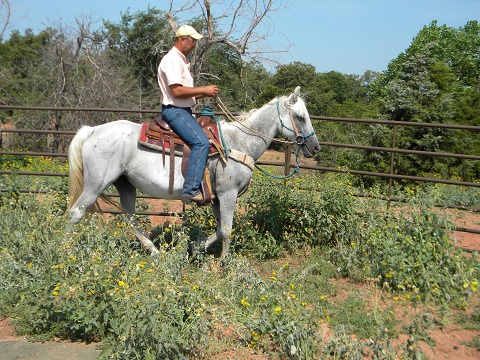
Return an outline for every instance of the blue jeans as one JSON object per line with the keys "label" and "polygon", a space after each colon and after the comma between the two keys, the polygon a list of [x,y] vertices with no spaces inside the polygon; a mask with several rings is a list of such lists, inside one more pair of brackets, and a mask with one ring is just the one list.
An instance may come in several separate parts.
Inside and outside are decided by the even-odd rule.
{"label": "blue jeans", "polygon": [[182,193],[182,198],[189,198],[196,195],[200,192],[200,184],[203,177],[210,145],[208,139],[203,130],[193,117],[191,108],[182,108],[171,106],[162,106],[162,119],[168,123],[173,131],[188,145],[191,150],[187,167],[185,177]]}

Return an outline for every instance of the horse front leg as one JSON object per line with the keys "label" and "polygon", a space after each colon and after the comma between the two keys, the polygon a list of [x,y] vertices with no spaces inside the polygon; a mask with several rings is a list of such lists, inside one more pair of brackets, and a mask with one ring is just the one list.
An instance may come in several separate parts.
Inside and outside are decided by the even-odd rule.
{"label": "horse front leg", "polygon": [[230,196],[226,196],[218,197],[216,202],[212,205],[212,209],[217,222],[217,231],[208,238],[205,244],[205,250],[207,250],[215,241],[222,240],[222,250],[219,258],[225,258],[228,254],[230,246],[230,237],[232,230],[234,212],[237,194],[230,194]]}

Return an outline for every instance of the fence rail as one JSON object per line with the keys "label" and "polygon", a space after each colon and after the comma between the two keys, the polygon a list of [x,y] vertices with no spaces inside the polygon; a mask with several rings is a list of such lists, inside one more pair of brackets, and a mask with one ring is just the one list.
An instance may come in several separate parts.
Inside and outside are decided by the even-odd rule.
{"label": "fence rail", "polygon": [[[300,164],[299,168],[322,172],[341,172],[361,176],[369,176],[385,178],[389,180],[390,189],[388,196],[390,200],[395,201],[390,192],[393,180],[405,180],[417,182],[428,182],[480,188],[480,183],[454,180],[403,175],[394,173],[395,154],[408,154],[433,157],[446,157],[458,159],[466,159],[476,161],[480,161],[480,156],[476,155],[423,151],[396,148],[396,130],[398,126],[413,127],[441,128],[476,132],[480,131],[480,126],[474,126],[450,124],[444,124],[367,119],[342,118],[318,116],[311,116],[312,121],[323,121],[387,125],[392,127],[392,147],[380,147],[330,142],[319,142],[322,146],[386,152],[391,154],[390,163],[390,171],[386,173],[357,170],[352,169],[315,166]],[[51,152],[23,152],[2,150],[2,144],[3,134],[12,133],[24,134],[59,135],[74,136],[75,131],[61,130],[49,130],[4,128],[0,130],[0,155],[14,155],[56,157],[67,157],[67,153]],[[135,109],[93,108],[61,107],[43,107],[21,106],[0,105],[0,109],[21,110],[67,112],[94,112],[129,113],[146,114],[160,114],[159,110]],[[284,173],[288,174],[295,165],[291,160],[291,147],[286,147],[285,152],[285,162],[259,161],[257,164],[284,167]],[[48,176],[67,176],[69,174],[36,172],[20,172],[0,171],[0,174],[35,175]],[[464,231],[478,233],[478,229],[464,229]],[[473,211],[480,211],[475,208],[468,208]],[[216,115],[225,115],[222,111]],[[155,213],[144,212],[152,215],[159,214]]]}

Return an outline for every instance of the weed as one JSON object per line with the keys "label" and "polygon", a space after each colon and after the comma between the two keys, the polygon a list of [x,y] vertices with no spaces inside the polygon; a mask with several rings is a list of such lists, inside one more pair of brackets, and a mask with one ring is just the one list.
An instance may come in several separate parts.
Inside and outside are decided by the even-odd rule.
{"label": "weed", "polygon": [[[103,218],[95,215],[75,226],[70,225],[65,211],[66,193],[50,191],[53,187],[40,180],[39,194],[25,194],[15,191],[29,184],[14,176],[2,176],[0,210],[0,315],[11,316],[20,334],[42,341],[56,337],[102,342],[102,357],[117,359],[146,358],[210,358],[226,347],[248,349],[271,357],[301,359],[321,358],[342,359],[361,358],[366,352],[380,359],[393,359],[398,353],[419,358],[419,342],[428,340],[429,319],[414,319],[409,327],[399,329],[393,309],[382,304],[385,298],[397,298],[409,306],[434,301],[444,306],[464,307],[477,292],[479,262],[475,257],[465,258],[448,240],[449,223],[429,208],[427,201],[387,210],[379,192],[376,200],[357,199],[348,176],[332,175],[319,177],[309,175],[291,180],[285,186],[267,186],[262,178],[256,178],[250,192],[240,198],[232,238],[233,251],[229,257],[221,261],[207,253],[192,260],[187,251],[190,242],[201,244],[216,226],[209,208],[196,208],[188,212],[183,224],[162,226],[156,233],[155,240],[161,254],[153,259],[133,238],[130,226],[121,217]],[[365,291],[349,290],[350,296],[340,299],[339,278],[368,284]],[[478,325],[478,308],[464,319],[465,326],[477,329]],[[408,343],[396,348],[390,342],[400,332],[408,334]],[[323,326],[328,326],[332,335],[327,339],[321,339]],[[219,334],[219,328],[229,330],[228,334]],[[283,262],[286,253],[293,263]]]}

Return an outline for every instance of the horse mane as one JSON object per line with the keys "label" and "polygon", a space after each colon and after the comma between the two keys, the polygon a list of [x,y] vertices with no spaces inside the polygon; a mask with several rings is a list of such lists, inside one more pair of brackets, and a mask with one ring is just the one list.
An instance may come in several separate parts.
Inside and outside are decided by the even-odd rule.
{"label": "horse mane", "polygon": [[[260,108],[255,108],[247,112],[243,112],[238,115],[235,120],[239,122],[239,123],[243,123],[255,112],[265,107],[269,106],[276,105],[276,103],[281,101],[281,100],[285,101],[289,98],[286,96],[277,96],[264,105]],[[300,94],[298,98],[304,101],[303,97]]]}
{"label": "horse mane", "polygon": [[282,98],[284,98],[284,96],[280,96],[273,98],[271,101],[266,104],[262,106],[262,108],[255,108],[247,112],[243,112],[239,114],[236,118],[237,121],[241,123],[244,123],[253,113],[265,107],[274,105]]}

